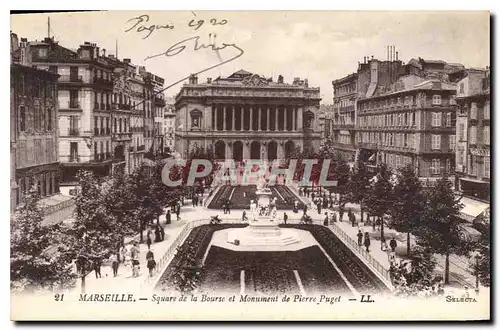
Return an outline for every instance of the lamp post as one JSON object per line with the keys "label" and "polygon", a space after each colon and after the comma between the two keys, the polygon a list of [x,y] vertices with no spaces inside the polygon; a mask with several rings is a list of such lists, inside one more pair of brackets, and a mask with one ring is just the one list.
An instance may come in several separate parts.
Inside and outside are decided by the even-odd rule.
{"label": "lamp post", "polygon": [[474,256],[475,260],[475,272],[476,280],[475,289],[475,293],[478,294],[479,292],[479,259],[480,257],[478,252],[476,252]]}

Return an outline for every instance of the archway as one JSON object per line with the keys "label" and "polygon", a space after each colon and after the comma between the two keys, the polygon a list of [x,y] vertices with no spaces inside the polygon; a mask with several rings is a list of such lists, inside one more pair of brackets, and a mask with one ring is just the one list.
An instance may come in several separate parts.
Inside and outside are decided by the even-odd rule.
{"label": "archway", "polygon": [[224,142],[220,140],[216,142],[215,147],[215,158],[219,160],[225,160],[225,151],[226,147]]}
{"label": "archway", "polygon": [[260,142],[256,141],[254,141],[251,143],[250,158],[253,159],[261,159],[261,146]]}
{"label": "archway", "polygon": [[277,159],[277,147],[278,147],[276,142],[274,141],[272,141],[268,143],[268,160],[272,161],[273,160]]}
{"label": "archway", "polygon": [[235,141],[233,144],[233,159],[237,161],[242,161],[243,157],[243,143],[240,141]]}
{"label": "archway", "polygon": [[295,149],[295,145],[293,141],[287,141],[285,144],[285,158],[289,158],[291,154],[294,150]]}
{"label": "archway", "polygon": [[114,152],[114,158],[120,160],[124,160],[125,158],[124,151],[124,147],[123,145],[119,145],[115,147]]}

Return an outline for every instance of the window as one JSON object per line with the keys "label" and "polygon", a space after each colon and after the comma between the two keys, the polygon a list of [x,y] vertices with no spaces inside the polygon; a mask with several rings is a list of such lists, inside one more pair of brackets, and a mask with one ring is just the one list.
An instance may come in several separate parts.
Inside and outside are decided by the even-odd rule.
{"label": "window", "polygon": [[47,126],[47,130],[50,131],[52,130],[52,111],[51,109],[47,109],[47,113],[46,111],[47,117],[47,122],[46,120]]}
{"label": "window", "polygon": [[19,109],[19,128],[20,132],[22,132],[26,130],[26,109],[24,106],[20,106]]}
{"label": "window", "polygon": [[438,112],[433,112],[432,115],[432,125],[433,127],[437,127],[441,126],[442,113]]}
{"label": "window", "polygon": [[432,159],[431,168],[431,174],[440,174],[440,159]]}
{"label": "window", "polygon": [[431,135],[432,150],[437,150],[441,149],[441,135]]}
{"label": "window", "polygon": [[477,105],[476,103],[472,103],[471,106],[470,118],[475,120],[476,118],[477,120]]}
{"label": "window", "polygon": [[449,113],[446,113],[446,127],[451,127],[452,121],[452,116],[451,112],[447,112]]}
{"label": "window", "polygon": [[38,56],[41,58],[46,58],[48,55],[48,49],[46,48],[39,48],[38,51]]}
{"label": "window", "polygon": [[451,95],[450,98],[450,105],[456,105],[456,97],[455,95]]}
{"label": "window", "polygon": [[489,103],[485,103],[483,110],[483,118],[486,119],[490,119],[490,105]]}
{"label": "window", "polygon": [[464,82],[460,83],[460,88],[459,92],[460,94],[464,94],[464,83],[462,83]]}
{"label": "window", "polygon": [[433,105],[441,105],[441,95],[433,95],[432,102]]}
{"label": "window", "polygon": [[449,174],[451,173],[451,161],[450,159],[446,159],[446,173]]}
{"label": "window", "polygon": [[466,140],[465,135],[465,126],[462,122],[460,125],[459,123],[459,139],[460,141],[464,141]]}
{"label": "window", "polygon": [[488,178],[490,177],[490,157],[484,157],[484,176]]}
{"label": "window", "polygon": [[490,126],[484,126],[483,136],[483,140],[485,145],[490,145]]}
{"label": "window", "polygon": [[454,151],[456,146],[456,135],[449,135],[449,149]]}
{"label": "window", "polygon": [[470,144],[477,144],[477,127],[475,126],[471,126],[470,131]]}

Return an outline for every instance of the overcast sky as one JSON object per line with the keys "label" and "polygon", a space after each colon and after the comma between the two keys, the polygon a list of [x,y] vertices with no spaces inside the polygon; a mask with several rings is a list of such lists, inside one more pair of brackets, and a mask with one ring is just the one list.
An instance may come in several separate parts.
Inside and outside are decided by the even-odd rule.
{"label": "overcast sky", "polygon": [[[489,12],[340,12],[327,11],[303,12],[295,11],[257,12],[210,12],[204,11],[148,12],[115,11],[111,12],[11,15],[11,30],[27,40],[44,39],[47,35],[47,17],[51,16],[51,34],[62,46],[75,49],[85,41],[92,42],[114,54],[118,43],[118,58],[130,58],[135,65],[146,65],[147,70],[164,78],[166,86],[192,73],[200,71],[237,56],[237,58],[199,75],[202,82],[208,77],[226,76],[237,70],[242,69],[276,79],[281,74],[290,84],[294,77],[308,78],[310,86],[321,87],[322,104],[332,104],[332,88],[331,81],[356,71],[358,62],[363,60],[363,56],[373,56],[383,60],[387,58],[386,45],[395,45],[401,60],[405,62],[418,57],[463,64],[467,67],[486,67],[490,61]],[[173,45],[186,39],[199,36],[199,45],[215,41],[208,34],[216,34],[215,45],[222,48],[224,44],[234,44],[217,51],[203,48],[195,52],[195,40],[190,40],[183,44],[186,48],[180,52],[181,48],[175,49],[176,56],[160,56],[146,60],[147,57],[163,53]],[[174,27],[155,30],[145,39],[150,31],[136,31],[140,26],[153,24]],[[145,14],[149,15],[149,22],[144,22],[126,33],[139,20],[133,18]],[[178,84],[165,92],[168,96],[174,96],[182,85]],[[199,21],[204,22],[197,30]]]}

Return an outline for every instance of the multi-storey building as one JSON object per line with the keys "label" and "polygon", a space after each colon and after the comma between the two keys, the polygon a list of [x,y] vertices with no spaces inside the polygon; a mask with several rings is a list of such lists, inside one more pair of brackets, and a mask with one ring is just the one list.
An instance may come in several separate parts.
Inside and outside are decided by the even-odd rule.
{"label": "multi-storey building", "polygon": [[303,148],[307,146],[318,148],[321,141],[321,125],[319,117],[319,88],[309,87],[307,80],[294,79],[292,84],[285,83],[281,75],[276,82],[240,69],[226,78],[208,79],[206,83],[198,83],[198,78],[192,74],[188,83],[183,85],[175,100],[176,116],[176,150],[185,158],[192,149],[197,147],[212,148],[217,159],[254,159],[273,160],[283,158],[297,147]]}
{"label": "multi-storey building", "polygon": [[455,118],[456,114],[455,97],[455,85],[435,79],[428,80],[414,75],[410,75],[399,78],[394,87],[394,91],[358,100],[357,143],[360,149],[360,161],[365,162],[371,161],[375,164],[383,162],[396,169],[410,163],[415,167],[417,175],[430,184],[437,178],[454,171],[455,131]]}
{"label": "multi-storey building", "polygon": [[155,156],[163,155],[164,151],[164,131],[163,127],[164,123],[164,115],[166,103],[165,98],[163,91],[164,79],[158,76],[153,75],[153,89],[154,93],[153,97],[154,101],[154,128],[153,132],[154,144],[154,152]]}
{"label": "multi-storey building", "polygon": [[163,126],[164,138],[164,153],[173,153],[175,149],[175,132],[176,114],[174,104],[174,99],[166,102],[164,113],[164,122]]}
{"label": "multi-storey building", "polygon": [[106,58],[104,48],[101,55],[98,45],[86,42],[75,51],[61,46],[51,38],[46,38],[41,42],[32,42],[33,54],[33,62],[38,68],[59,74],[59,91],[58,95],[59,109],[59,159],[62,165],[63,175],[62,179],[65,183],[75,181],[75,175],[77,171],[84,168],[89,169],[100,175],[108,175],[115,161],[122,162],[123,157],[116,154],[117,160],[113,160],[111,127],[112,117],[112,111],[111,107],[113,91],[113,67]]}
{"label": "multi-storey building", "polygon": [[41,198],[41,205],[44,211],[46,222],[55,222],[63,220],[71,215],[74,204],[71,198],[65,197],[59,194],[60,166],[58,158],[58,87],[57,83],[59,75],[49,71],[32,67],[32,49],[26,39],[22,38],[20,44],[16,35],[11,33],[11,83],[10,87],[11,99],[10,127],[11,155],[11,209],[21,202],[24,194],[32,188],[36,188]]}
{"label": "multi-storey building", "polygon": [[457,187],[465,195],[477,199],[486,201],[490,201],[490,175],[491,171],[490,164],[491,136],[490,97],[490,76],[489,69],[485,70],[477,70],[471,69],[467,71],[467,76],[457,83],[457,99],[458,107],[456,131],[456,161]]}

